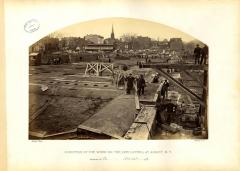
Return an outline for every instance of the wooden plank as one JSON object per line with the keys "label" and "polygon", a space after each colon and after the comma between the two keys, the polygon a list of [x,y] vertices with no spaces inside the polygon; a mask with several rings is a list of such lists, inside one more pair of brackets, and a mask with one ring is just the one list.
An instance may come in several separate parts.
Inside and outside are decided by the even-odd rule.
{"label": "wooden plank", "polygon": [[77,135],[77,129],[73,129],[73,130],[66,131],[53,134],[44,135],[44,137],[42,138],[47,139],[68,139],[74,137],[78,136]]}
{"label": "wooden plank", "polygon": [[122,139],[124,138],[117,135],[114,135],[108,132],[103,131],[105,132],[103,132],[100,130],[89,127],[83,125],[79,125],[77,131],[80,135],[82,132],[87,132],[85,131],[90,132],[92,133],[90,134],[95,133],[97,134],[93,136],[96,136],[96,138],[99,136],[103,135],[111,137],[117,139]]}
{"label": "wooden plank", "polygon": [[140,108],[139,97],[137,93],[137,86],[138,85],[134,84],[135,94],[135,105],[137,110],[141,109]]}
{"label": "wooden plank", "polygon": [[156,101],[148,100],[140,100],[140,103],[144,105],[155,105],[156,103]]}
{"label": "wooden plank", "polygon": [[79,128],[83,128],[83,126],[93,129],[98,130],[102,133],[119,139],[119,137],[123,137],[123,136],[127,131],[133,122],[135,118],[135,116],[137,112],[135,106],[135,102],[134,95],[120,95],[120,96],[116,98],[109,103],[102,109],[94,115],[80,125],[79,124]]}
{"label": "wooden plank", "polygon": [[156,101],[158,100],[159,94],[158,92],[161,91],[163,83],[160,83],[158,88],[157,89],[155,94],[154,95],[153,99],[152,100],[148,100],[144,99],[140,100],[140,103],[146,105],[152,105],[152,106],[156,105]]}
{"label": "wooden plank", "polygon": [[29,131],[29,135],[34,137],[43,138],[45,136],[46,132],[46,131],[37,132]]}
{"label": "wooden plank", "polygon": [[102,131],[98,129],[92,128],[87,126],[81,125],[79,125],[78,128],[78,132],[82,130],[86,130],[92,132],[100,134],[102,134]]}
{"label": "wooden plank", "polygon": [[137,110],[141,109],[140,108],[139,97],[137,94],[138,93],[135,93],[135,105]]}

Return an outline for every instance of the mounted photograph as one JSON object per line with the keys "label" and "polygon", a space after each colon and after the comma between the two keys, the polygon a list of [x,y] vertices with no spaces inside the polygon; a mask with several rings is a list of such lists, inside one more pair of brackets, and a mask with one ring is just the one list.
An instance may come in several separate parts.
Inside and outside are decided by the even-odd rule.
{"label": "mounted photograph", "polygon": [[208,139],[208,66],[209,52],[208,45],[193,36],[161,23],[131,18],[105,18],[78,23],[57,30],[42,38],[29,47],[29,135],[29,140],[121,140],[142,140],[195,139]]}

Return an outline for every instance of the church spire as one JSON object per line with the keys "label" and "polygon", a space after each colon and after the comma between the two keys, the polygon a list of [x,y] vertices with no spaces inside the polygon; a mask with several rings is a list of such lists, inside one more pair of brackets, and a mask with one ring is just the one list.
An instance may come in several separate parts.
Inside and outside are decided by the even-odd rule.
{"label": "church spire", "polygon": [[111,35],[111,39],[115,39],[114,32],[113,23],[112,26],[112,30]]}

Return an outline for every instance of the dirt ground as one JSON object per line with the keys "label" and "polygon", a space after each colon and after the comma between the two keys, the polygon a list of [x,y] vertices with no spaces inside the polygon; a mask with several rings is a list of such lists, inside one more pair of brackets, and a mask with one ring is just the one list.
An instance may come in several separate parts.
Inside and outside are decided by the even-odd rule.
{"label": "dirt ground", "polygon": [[[51,101],[47,108],[34,119],[29,125],[29,130],[33,132],[40,132],[45,131],[49,134],[52,134],[67,131],[75,128],[103,108],[113,99],[121,94],[125,94],[125,90],[119,90],[112,84],[112,80],[107,77],[83,77],[86,64],[82,63],[77,64],[61,65],[52,65],[30,66],[29,75],[29,80],[31,84],[42,84],[48,86],[48,90],[41,92],[40,88],[41,86],[30,85],[30,94],[29,111],[31,115],[41,108],[45,103]],[[159,84],[148,84],[145,90],[145,95],[140,97],[143,99],[153,99],[156,90]],[[89,83],[85,86],[86,81],[100,82],[97,87]],[[130,106],[126,106],[126,111]],[[133,72],[137,72],[138,68]],[[152,74],[150,72],[147,77]]]}
{"label": "dirt ground", "polygon": [[[84,74],[86,63],[80,62],[82,63],[58,65],[52,65],[30,66],[29,71],[30,92],[29,97],[30,98],[29,105],[29,113],[32,115],[48,102],[50,102],[45,110],[37,116],[34,120],[29,123],[29,131],[38,132],[46,131],[47,134],[51,134],[68,131],[77,128],[82,123],[98,112],[110,103],[110,101],[122,94],[126,94],[124,90],[118,90],[114,84],[114,80],[110,77],[109,73],[103,74],[104,77],[97,77],[91,76],[85,77]],[[119,65],[126,64],[132,68],[130,72],[134,75],[143,74],[147,83],[147,87],[145,89],[145,94],[139,98],[142,100],[152,100],[155,94],[159,84],[150,83],[151,77],[152,74],[157,73],[152,69],[139,69],[136,65],[137,61],[141,61],[141,59],[134,58],[129,60],[118,60],[114,61],[114,66],[119,69]],[[171,139],[171,135],[167,135],[158,132],[153,139],[163,139],[169,136],[167,139]],[[175,90],[184,93],[174,85],[170,84],[169,90]],[[42,85],[48,86],[48,90],[42,93],[39,87]],[[185,78],[190,80],[184,83],[191,88],[191,86],[197,86],[192,83],[190,78]],[[36,88],[30,84],[35,84],[39,86],[37,91],[31,91]],[[187,96],[182,96],[184,101],[188,101]],[[126,111],[131,106],[126,105]],[[172,137],[174,138],[180,137],[177,135]],[[196,77],[201,76],[196,73]],[[114,111],[118,113],[122,111]]]}
{"label": "dirt ground", "polygon": [[[92,98],[90,97],[82,98],[66,97],[62,97],[57,96],[53,97],[50,97],[55,100],[55,102],[51,104],[35,119],[31,122],[29,126],[29,130],[35,132],[42,131],[46,131],[48,135],[49,134],[50,134],[67,131],[77,128],[78,125],[86,120],[107,104],[111,99]],[[44,99],[49,98],[45,95],[39,96],[38,94],[38,99]]]}

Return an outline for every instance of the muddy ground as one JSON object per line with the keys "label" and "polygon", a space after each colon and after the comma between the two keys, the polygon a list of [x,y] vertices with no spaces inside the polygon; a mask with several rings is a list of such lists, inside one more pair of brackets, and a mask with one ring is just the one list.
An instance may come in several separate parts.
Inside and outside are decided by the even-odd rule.
{"label": "muddy ground", "polygon": [[[103,108],[106,104],[112,100],[112,99],[91,98],[91,97],[80,98],[70,97],[53,96],[51,97],[50,97],[54,102],[49,104],[47,108],[29,124],[29,130],[35,132],[44,131],[48,134],[50,134],[62,132],[77,128],[77,126],[86,120],[94,114],[99,110]],[[49,97],[49,96],[45,95],[37,95],[35,94],[31,96],[35,98],[36,99],[49,99]]]}
{"label": "muddy ground", "polygon": [[[112,100],[122,94],[126,91],[117,89],[114,84],[114,80],[110,77],[106,77],[109,73],[104,74],[103,77],[98,77],[90,76],[85,78],[84,74],[86,63],[78,63],[80,64],[56,65],[29,66],[29,81],[30,82],[29,89],[30,92],[29,97],[29,110],[30,116],[43,107],[47,103],[49,103],[45,110],[38,115],[34,120],[29,123],[29,131],[36,132],[40,132],[44,131],[48,134],[51,134],[68,131],[77,128],[82,123],[101,110]],[[147,83],[147,86],[145,90],[145,94],[140,97],[140,100],[152,100],[155,94],[159,84],[150,83],[152,73],[153,75],[156,71],[149,69],[140,69],[136,66],[133,66],[130,71],[134,75],[143,74]],[[188,81],[187,83],[185,80],[184,84],[190,88],[196,88],[192,82],[192,79],[187,77],[183,79]],[[171,83],[168,91],[174,90],[184,94],[181,90]],[[153,139],[163,139],[166,135],[158,132]],[[180,98],[189,103],[189,98],[185,95]],[[136,64],[137,60],[127,62],[129,66]],[[41,87],[42,85],[47,86],[48,90],[42,92]],[[126,61],[120,61],[115,62],[119,65],[126,63]],[[202,76],[196,73],[194,77],[198,77]],[[130,107],[126,105],[126,111]]]}

